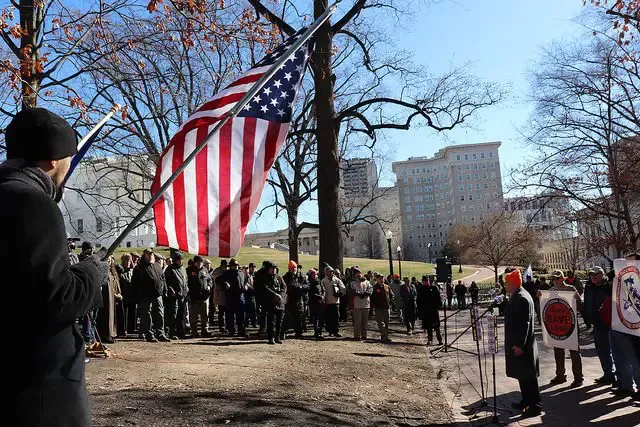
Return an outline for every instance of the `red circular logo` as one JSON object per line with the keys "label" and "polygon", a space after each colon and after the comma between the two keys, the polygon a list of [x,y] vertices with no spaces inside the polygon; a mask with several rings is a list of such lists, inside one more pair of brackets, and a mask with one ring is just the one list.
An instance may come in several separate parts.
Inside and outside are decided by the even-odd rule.
{"label": "red circular logo", "polygon": [[622,269],[618,272],[617,279],[617,287],[616,292],[617,296],[615,309],[622,324],[627,328],[633,330],[640,329],[640,271],[636,266],[632,265]]}
{"label": "red circular logo", "polygon": [[563,298],[553,298],[546,303],[543,310],[543,321],[546,329],[550,336],[556,340],[565,340],[571,336],[576,326],[576,316],[570,305]]}

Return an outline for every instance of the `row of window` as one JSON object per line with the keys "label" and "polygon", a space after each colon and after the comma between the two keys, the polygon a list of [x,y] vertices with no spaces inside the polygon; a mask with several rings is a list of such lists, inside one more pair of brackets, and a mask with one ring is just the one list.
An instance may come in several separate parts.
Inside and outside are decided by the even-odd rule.
{"label": "row of window", "polygon": [[[462,156],[463,156],[465,161],[470,159],[470,155],[468,154],[458,154],[460,155],[456,155],[456,160],[458,161],[462,160]],[[471,157],[472,161],[478,159],[478,154],[476,153],[471,153]],[[493,152],[488,152],[487,154],[486,152],[486,157],[491,158],[493,158]],[[480,159],[484,159],[485,157],[485,152],[481,152],[480,155]]]}
{"label": "row of window", "polygon": [[401,174],[404,175],[410,174],[414,175],[417,174],[436,173],[441,171],[446,170],[446,166],[440,165],[436,165],[438,166],[428,167],[407,169],[402,171]]}
{"label": "row of window", "polygon": [[[462,171],[464,165],[464,170],[471,170],[471,169],[475,170],[479,170],[480,168],[485,169],[487,169],[487,164],[488,163],[484,162],[482,164],[474,163],[473,165],[469,164],[461,165],[457,165],[457,169],[458,171]],[[491,169],[495,169],[495,163],[491,162],[492,163],[489,163]]]}

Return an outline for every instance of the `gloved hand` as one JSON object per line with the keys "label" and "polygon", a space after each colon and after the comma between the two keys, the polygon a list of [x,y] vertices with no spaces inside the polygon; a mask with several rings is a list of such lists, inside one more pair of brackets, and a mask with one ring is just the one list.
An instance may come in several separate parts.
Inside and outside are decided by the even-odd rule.
{"label": "gloved hand", "polygon": [[108,261],[102,261],[101,257],[97,254],[89,257],[82,262],[91,263],[98,271],[99,277],[98,281],[96,284],[96,286],[100,287],[104,285],[108,285],[108,281],[110,268]]}

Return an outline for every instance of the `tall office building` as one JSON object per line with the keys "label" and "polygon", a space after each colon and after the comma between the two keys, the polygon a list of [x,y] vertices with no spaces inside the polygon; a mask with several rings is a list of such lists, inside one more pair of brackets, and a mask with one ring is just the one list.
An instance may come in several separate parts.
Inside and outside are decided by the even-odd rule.
{"label": "tall office building", "polygon": [[370,158],[355,158],[353,159],[345,159],[341,161],[342,187],[344,197],[350,197],[358,195],[371,196],[373,189],[377,187],[377,170],[375,162]]}
{"label": "tall office building", "polygon": [[500,213],[503,207],[502,183],[499,159],[500,141],[483,143],[455,145],[441,149],[432,157],[412,157],[405,161],[393,162],[392,169],[396,175],[400,193],[400,206],[403,230],[403,247],[406,259],[426,261],[442,255],[447,239],[448,232],[453,225],[478,223],[491,215]]}

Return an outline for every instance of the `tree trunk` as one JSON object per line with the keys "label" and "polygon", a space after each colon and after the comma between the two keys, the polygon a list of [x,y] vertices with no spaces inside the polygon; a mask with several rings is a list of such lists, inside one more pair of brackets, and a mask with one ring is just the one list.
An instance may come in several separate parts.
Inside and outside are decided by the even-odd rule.
{"label": "tree trunk", "polygon": [[297,227],[297,222],[298,210],[288,210],[287,214],[288,218],[288,223],[289,227],[288,232],[289,259],[294,261],[298,264],[298,256],[299,248],[298,241],[299,233]]}
{"label": "tree trunk", "polygon": [[[342,206],[339,193],[340,176],[339,169],[339,153],[337,129],[335,120],[334,93],[334,81],[335,77],[332,72],[331,56],[332,48],[332,32],[330,25],[327,21],[316,33],[316,45],[313,57],[314,68],[315,101],[317,120],[316,133],[318,148],[317,165],[319,224],[319,232],[320,268],[325,262],[334,267],[342,270],[343,265],[343,245],[341,229],[342,213]],[[314,0],[314,12],[317,19],[327,8],[328,0]]]}
{"label": "tree trunk", "polygon": [[20,50],[20,71],[22,82],[22,109],[33,107],[37,106],[37,98],[40,82],[40,74],[36,67],[39,62],[38,37],[42,20],[42,7],[39,2],[32,0],[21,0],[19,6],[21,28],[25,31],[21,37]]}
{"label": "tree trunk", "polygon": [[499,282],[498,277],[498,266],[493,266],[494,272],[494,284]]}

